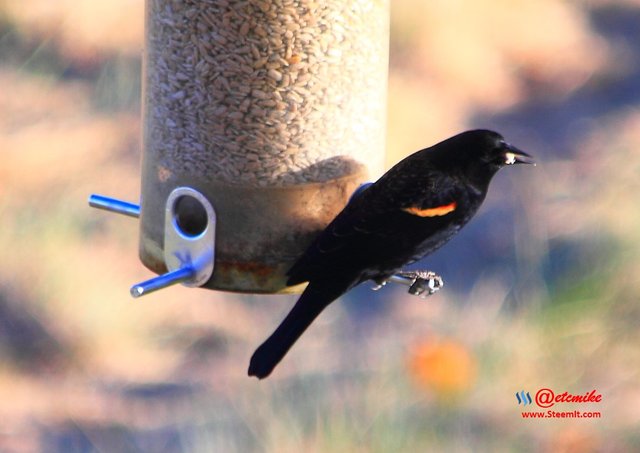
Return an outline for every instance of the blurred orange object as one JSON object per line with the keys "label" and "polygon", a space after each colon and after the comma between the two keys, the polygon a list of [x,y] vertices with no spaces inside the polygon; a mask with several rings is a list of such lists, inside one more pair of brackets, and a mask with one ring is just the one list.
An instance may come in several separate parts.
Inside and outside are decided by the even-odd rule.
{"label": "blurred orange object", "polygon": [[419,385],[435,393],[438,397],[445,398],[455,397],[469,389],[475,381],[476,375],[476,361],[466,346],[450,339],[431,338],[417,344],[410,353],[408,366],[411,374]]}

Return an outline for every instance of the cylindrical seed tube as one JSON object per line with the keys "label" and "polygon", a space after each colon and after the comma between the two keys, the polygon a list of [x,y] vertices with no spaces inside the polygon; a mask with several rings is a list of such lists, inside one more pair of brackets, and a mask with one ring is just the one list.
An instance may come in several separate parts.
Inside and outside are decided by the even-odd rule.
{"label": "cylindrical seed tube", "polygon": [[207,287],[250,292],[276,292],[284,290],[284,273],[317,232],[343,207],[352,191],[362,182],[379,174],[383,166],[388,43],[389,0],[330,0],[319,2],[304,0],[147,0],[144,76],[144,140],[140,250],[143,262],[155,272],[163,272],[162,251],[164,201],[175,186],[191,186],[209,198],[218,215],[216,267]]}

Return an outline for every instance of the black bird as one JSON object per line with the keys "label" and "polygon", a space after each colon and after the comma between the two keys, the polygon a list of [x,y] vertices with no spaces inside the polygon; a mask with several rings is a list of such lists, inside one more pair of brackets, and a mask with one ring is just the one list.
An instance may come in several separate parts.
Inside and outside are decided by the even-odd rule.
{"label": "black bird", "polygon": [[443,245],[465,225],[477,211],[486,196],[491,179],[502,166],[519,163],[534,164],[530,156],[506,142],[500,134],[487,130],[474,130],[464,132],[409,156],[394,166],[378,180],[352,199],[347,205],[315,240],[288,272],[288,285],[310,282],[293,308],[273,334],[257,349],[251,358],[248,373],[261,379],[267,377],[301,335],[326,306],[353,287],[367,280],[382,283],[405,265],[427,256]]}

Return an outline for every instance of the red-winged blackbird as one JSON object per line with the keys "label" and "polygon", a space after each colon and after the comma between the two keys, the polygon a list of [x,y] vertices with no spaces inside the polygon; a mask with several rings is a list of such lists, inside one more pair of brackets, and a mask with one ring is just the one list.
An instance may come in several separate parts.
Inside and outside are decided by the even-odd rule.
{"label": "red-winged blackbird", "polygon": [[462,133],[411,155],[394,166],[377,181],[355,196],[315,240],[289,271],[287,285],[310,282],[293,308],[273,334],[256,350],[251,359],[248,374],[262,379],[268,376],[300,336],[327,305],[355,286],[369,279],[382,283],[405,265],[425,257],[443,245],[465,225],[476,212],[487,194],[489,183],[496,172],[505,165],[534,162],[530,156],[506,142],[500,134],[486,130],[475,130]]}

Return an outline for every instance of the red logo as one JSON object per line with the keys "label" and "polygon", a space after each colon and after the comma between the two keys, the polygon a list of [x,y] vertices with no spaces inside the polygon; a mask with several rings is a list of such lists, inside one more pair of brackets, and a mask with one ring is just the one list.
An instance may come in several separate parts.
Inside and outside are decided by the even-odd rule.
{"label": "red logo", "polygon": [[535,395],[535,401],[538,406],[542,408],[549,408],[553,406],[557,403],[599,403],[602,399],[602,395],[597,393],[595,389],[584,394],[574,395],[567,392],[560,394],[555,394],[553,390],[546,388],[541,388]]}

